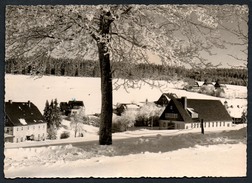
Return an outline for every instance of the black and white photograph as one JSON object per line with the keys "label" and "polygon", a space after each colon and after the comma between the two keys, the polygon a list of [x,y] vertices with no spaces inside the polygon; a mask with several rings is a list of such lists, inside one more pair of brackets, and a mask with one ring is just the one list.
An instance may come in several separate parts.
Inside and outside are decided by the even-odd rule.
{"label": "black and white photograph", "polygon": [[208,177],[247,177],[247,117],[248,95],[248,34],[249,6],[244,4],[118,4],[82,5],[78,4],[60,5],[17,5],[11,4],[5,6],[5,27],[4,120],[4,177],[8,179],[24,178],[156,178],[187,177],[191,178]]}

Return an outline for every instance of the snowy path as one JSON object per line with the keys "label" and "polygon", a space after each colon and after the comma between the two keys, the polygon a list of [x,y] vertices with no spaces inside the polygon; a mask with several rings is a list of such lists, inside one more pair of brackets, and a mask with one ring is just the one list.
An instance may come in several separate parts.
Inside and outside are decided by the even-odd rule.
{"label": "snowy path", "polygon": [[[36,147],[43,146],[56,145],[69,144],[83,142],[97,141],[97,143],[99,138],[98,135],[98,128],[87,125],[86,124],[85,129],[88,131],[92,131],[86,134],[85,134],[83,138],[81,137],[76,138],[60,139],[55,140],[37,141],[29,141],[17,143],[5,143],[5,148],[11,148],[32,147]],[[119,133],[115,133],[113,134],[113,138],[114,140],[118,139],[122,139],[138,137],[155,136],[159,134],[159,135],[166,136],[176,135],[190,133],[200,133],[200,129],[191,129],[185,130],[187,129],[181,130],[153,130],[141,129],[143,130],[129,131]],[[209,133],[214,132],[214,133],[223,131],[223,130],[227,131],[227,129],[225,128],[220,128],[218,129],[205,129],[205,133]],[[230,126],[230,130],[238,130],[244,127],[246,127],[246,124],[241,124],[239,125],[235,125],[231,127]],[[92,128],[91,130],[88,128]]]}

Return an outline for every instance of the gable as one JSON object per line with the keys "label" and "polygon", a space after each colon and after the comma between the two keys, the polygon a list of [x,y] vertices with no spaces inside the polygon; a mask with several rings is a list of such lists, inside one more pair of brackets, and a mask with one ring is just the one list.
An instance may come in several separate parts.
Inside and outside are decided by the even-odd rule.
{"label": "gable", "polygon": [[170,113],[177,113],[178,115],[178,116],[177,120],[182,121],[188,122],[192,122],[192,120],[188,113],[183,107],[182,103],[179,102],[175,97],[171,97],[171,101],[169,103],[166,107],[160,118],[163,119],[165,119],[165,115]]}

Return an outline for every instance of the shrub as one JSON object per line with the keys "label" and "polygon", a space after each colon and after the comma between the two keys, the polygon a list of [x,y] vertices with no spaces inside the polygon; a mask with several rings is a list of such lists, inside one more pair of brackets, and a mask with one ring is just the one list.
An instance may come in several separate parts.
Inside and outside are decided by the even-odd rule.
{"label": "shrub", "polygon": [[163,108],[158,107],[153,103],[149,103],[145,105],[141,107],[141,108],[138,112],[136,118],[136,126],[157,126],[158,121],[162,111],[163,111]]}
{"label": "shrub", "polygon": [[201,93],[214,96],[215,94],[215,87],[212,85],[204,85],[200,87],[199,93]]}
{"label": "shrub", "polygon": [[134,126],[134,125],[136,117],[136,111],[128,110],[127,110],[123,112],[121,116],[113,116],[112,125],[112,133],[118,132],[122,132],[127,130],[129,126],[130,127]]}
{"label": "shrub", "polygon": [[49,139],[53,140],[57,138],[57,130],[53,127],[52,126],[48,128],[47,131],[48,139]]}
{"label": "shrub", "polygon": [[217,97],[221,97],[225,98],[225,92],[223,88],[217,88],[215,92],[215,96]]}
{"label": "shrub", "polygon": [[64,139],[69,138],[70,135],[69,132],[64,131],[60,136],[60,139]]}

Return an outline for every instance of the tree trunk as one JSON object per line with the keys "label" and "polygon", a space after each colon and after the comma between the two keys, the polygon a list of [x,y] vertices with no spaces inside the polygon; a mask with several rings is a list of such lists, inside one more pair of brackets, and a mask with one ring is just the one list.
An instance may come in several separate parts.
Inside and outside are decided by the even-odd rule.
{"label": "tree trunk", "polygon": [[99,144],[102,145],[111,145],[112,143],[112,77],[111,73],[110,62],[109,53],[107,52],[107,48],[105,43],[98,43],[99,57],[100,66],[101,78],[101,94],[102,98],[101,115],[99,140]]}

